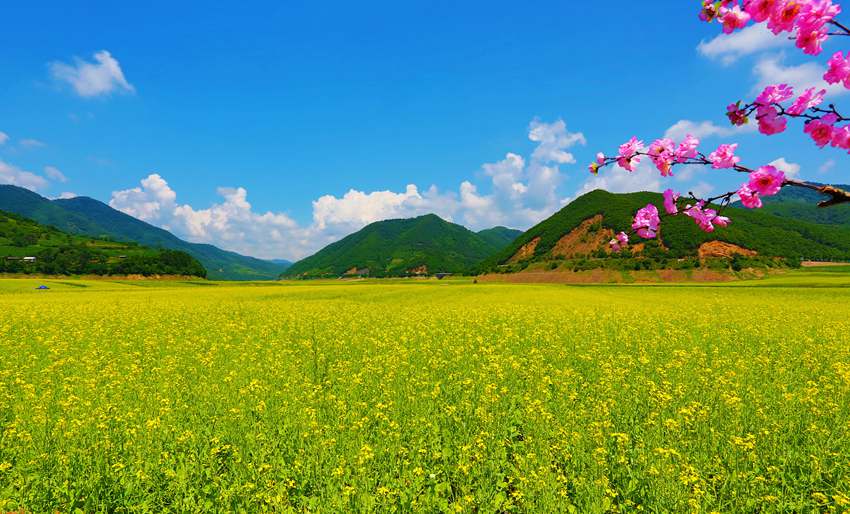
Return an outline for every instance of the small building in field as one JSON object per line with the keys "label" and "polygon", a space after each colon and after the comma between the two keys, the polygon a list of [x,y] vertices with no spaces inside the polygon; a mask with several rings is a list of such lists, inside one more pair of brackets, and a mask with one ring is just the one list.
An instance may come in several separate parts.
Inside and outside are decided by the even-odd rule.
{"label": "small building in field", "polygon": [[449,277],[453,275],[452,273],[436,273],[435,276],[438,280],[442,280],[447,277]]}
{"label": "small building in field", "polygon": [[21,260],[26,263],[34,263],[37,261],[37,257],[33,256],[26,256]]}

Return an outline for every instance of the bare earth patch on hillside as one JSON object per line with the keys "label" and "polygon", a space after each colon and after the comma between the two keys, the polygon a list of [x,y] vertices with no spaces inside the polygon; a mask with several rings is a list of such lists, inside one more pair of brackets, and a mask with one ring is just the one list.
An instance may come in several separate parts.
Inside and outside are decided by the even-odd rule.
{"label": "bare earth patch on hillside", "polygon": [[601,249],[607,248],[607,244],[614,236],[614,232],[610,229],[600,227],[597,231],[592,231],[593,225],[600,225],[603,219],[602,215],[597,215],[584,221],[576,228],[561,238],[556,244],[552,250],[551,254],[555,256],[568,258],[589,255]]}
{"label": "bare earth patch on hillside", "polygon": [[758,255],[755,251],[747,249],[737,245],[721,241],[711,241],[702,244],[699,248],[698,253],[700,259],[711,258],[730,258],[736,255],[746,256],[750,257]]}
{"label": "bare earth patch on hillside", "polygon": [[517,263],[528,259],[534,256],[535,250],[541,239],[540,237],[536,237],[531,241],[522,246],[509,260],[508,263],[511,264]]}

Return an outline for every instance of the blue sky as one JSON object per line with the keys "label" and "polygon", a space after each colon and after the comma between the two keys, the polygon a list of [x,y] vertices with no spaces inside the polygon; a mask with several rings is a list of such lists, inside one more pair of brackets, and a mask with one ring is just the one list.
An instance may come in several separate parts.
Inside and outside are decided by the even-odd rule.
{"label": "blue sky", "polygon": [[[650,142],[675,125],[700,132],[706,148],[737,140],[746,163],[758,165],[782,158],[804,176],[821,181],[847,182],[841,152],[815,149],[793,124],[788,134],[773,137],[731,132],[723,116],[725,104],[751,94],[766,76],[805,85],[816,71],[797,50],[753,31],[712,43],[720,27],[698,22],[696,2],[658,2],[433,2],[219,2],[215,8],[200,2],[148,2],[141,4],[41,2],[5,5],[0,99],[0,180],[24,185],[52,198],[68,192],[100,199],[184,237],[263,257],[299,258],[373,220],[434,212],[476,229],[499,223],[525,229],[589,187],[630,190],[666,187],[726,190],[741,179],[718,172],[698,171],[664,184],[654,175],[627,176],[615,168],[591,182],[585,166],[599,150],[611,152],[632,134]],[[814,61],[821,65],[833,49]]]}

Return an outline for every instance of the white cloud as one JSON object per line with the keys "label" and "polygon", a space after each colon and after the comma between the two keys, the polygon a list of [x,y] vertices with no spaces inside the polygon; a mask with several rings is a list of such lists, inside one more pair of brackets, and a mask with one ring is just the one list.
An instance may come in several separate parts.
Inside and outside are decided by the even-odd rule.
{"label": "white cloud", "polygon": [[103,50],[94,54],[94,62],[89,62],[75,57],[73,65],[61,62],[53,62],[48,65],[51,74],[55,79],[70,84],[79,96],[87,98],[109,95],[117,91],[134,92],[134,88],[126,79],[119,63],[108,51]]}
{"label": "white cloud", "polygon": [[688,193],[692,193],[695,197],[704,199],[708,197],[715,189],[713,185],[704,181],[700,181],[688,189]]}
{"label": "white cloud", "polygon": [[789,162],[783,157],[781,157],[769,163],[769,165],[773,166],[782,171],[790,178],[794,178],[798,177],[801,167],[799,164]]}
{"label": "white cloud", "polygon": [[702,40],[697,48],[698,52],[704,56],[719,61],[725,65],[731,64],[744,56],[790,45],[791,41],[785,37],[775,35],[762,24],[756,24],[729,35],[722,34],[707,42]]}
{"label": "white cloud", "polygon": [[63,192],[57,197],[60,199],[69,199],[76,198],[78,195],[76,193],[70,192]]}
{"label": "white cloud", "polygon": [[223,200],[205,209],[196,209],[191,206],[177,203],[177,194],[159,174],[152,174],[141,181],[140,187],[113,192],[110,206],[123,212],[171,231],[191,241],[215,244],[223,248],[261,257],[269,258],[285,256],[298,257],[304,256],[307,250],[305,233],[286,215],[272,212],[260,213],[254,211],[247,199],[247,191],[243,188],[220,188],[216,191]]}
{"label": "white cloud", "polygon": [[664,137],[679,141],[689,134],[700,139],[716,137],[728,137],[737,134],[755,131],[756,127],[754,124],[749,124],[738,127],[731,126],[727,127],[717,125],[710,121],[704,121],[698,122],[684,119],[679,121],[666,130]]}
{"label": "white cloud", "polygon": [[784,62],[784,54],[775,55],[765,56],[758,60],[753,71],[756,78],[756,84],[753,89],[754,93],[761,92],[767,85],[784,83],[793,87],[795,91],[800,92],[811,87],[827,90],[829,96],[838,96],[849,91],[840,84],[829,85],[822,79],[826,69],[822,64],[814,62],[807,62],[803,64],[786,66]]}
{"label": "white cloud", "polygon": [[4,132],[0,131],[0,146],[5,144],[9,139],[9,136]]}
{"label": "white cloud", "polygon": [[632,173],[620,168],[615,165],[604,169],[597,175],[591,175],[578,190],[571,200],[597,189],[605,190],[614,193],[626,193],[642,191],[660,192],[667,188],[662,185],[662,177],[648,159],[643,158]]}
{"label": "white cloud", "polygon": [[66,176],[57,168],[53,166],[45,166],[44,171],[46,176],[51,180],[52,180],[64,183],[67,182]]}
{"label": "white cloud", "polygon": [[45,178],[30,172],[22,170],[17,167],[0,160],[0,184],[9,184],[18,186],[33,190],[37,190],[46,187],[48,182]]}
{"label": "white cloud", "polygon": [[48,145],[45,143],[36,139],[23,139],[19,141],[19,146],[30,149],[37,148],[42,148]]}
{"label": "white cloud", "polygon": [[532,155],[532,160],[540,162],[550,162],[560,164],[570,164],[575,163],[574,155],[565,150],[577,144],[586,144],[586,139],[582,133],[571,133],[567,131],[565,122],[561,120],[548,124],[536,119],[531,122],[529,129],[529,140],[539,143]]}
{"label": "white cloud", "polygon": [[405,218],[431,213],[475,229],[504,225],[524,228],[541,221],[561,206],[556,189],[562,178],[559,165],[576,161],[567,149],[586,141],[581,133],[569,133],[563,120],[548,124],[535,119],[529,126],[529,140],[539,143],[528,160],[515,153],[508,153],[503,160],[481,166],[490,181],[484,193],[471,181],[462,181],[457,191],[440,191],[434,186],[424,190],[411,183],[403,192],[350,190],[340,197],[325,195],[312,202],[312,219],[309,225],[300,225],[285,214],[272,212],[260,213],[253,210],[244,188],[220,188],[218,192],[223,201],[201,210],[178,202],[176,193],[160,175],[152,174],[142,180],[139,187],[113,192],[110,206],[169,230],[192,241],[212,243],[227,249],[265,258],[300,258],[370,223],[384,219]]}

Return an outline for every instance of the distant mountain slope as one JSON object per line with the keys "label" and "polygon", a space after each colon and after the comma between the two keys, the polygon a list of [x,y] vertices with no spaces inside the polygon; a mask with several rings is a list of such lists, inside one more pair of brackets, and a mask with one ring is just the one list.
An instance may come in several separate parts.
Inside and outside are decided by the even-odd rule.
{"label": "distant mountain slope", "polygon": [[501,226],[491,228],[480,231],[476,233],[481,237],[489,242],[494,246],[500,248],[504,248],[524,233],[521,230],[511,229]]}
{"label": "distant mountain slope", "polygon": [[349,273],[362,272],[367,269],[370,276],[399,276],[442,272],[459,273],[465,272],[500,248],[499,246],[460,225],[450,223],[432,214],[410,219],[401,219],[376,222],[328,246],[314,255],[292,265],[286,272],[285,276],[306,278],[323,277],[334,277]]}
{"label": "distant mountain slope", "polygon": [[[734,245],[757,253],[762,256],[813,259],[850,259],[850,228],[820,225],[780,217],[754,210],[736,209],[730,215],[733,220],[730,226],[709,234],[702,232],[689,218],[682,216],[665,219],[660,239],[666,249],[662,253],[669,258],[697,257],[704,243],[717,241]],[[510,263],[544,261],[587,256],[604,257],[607,242],[616,230],[629,229],[635,211],[649,202],[662,206],[662,196],[655,193],[614,194],[597,190],[580,197],[528,231],[506,248],[484,263],[482,270],[491,270]]]}
{"label": "distant mountain slope", "polygon": [[[777,195],[765,198],[763,211],[780,216],[797,220],[821,224],[841,225],[850,227],[850,204],[842,204],[827,208],[818,208],[817,203],[828,198],[812,190],[794,187],[786,187]],[[850,190],[850,185],[836,185],[841,189]]]}
{"label": "distant mountain slope", "polygon": [[71,233],[97,237],[108,237],[121,241],[131,241],[151,247],[160,247],[184,251],[197,258],[207,270],[209,278],[227,280],[275,280],[287,266],[226,251],[211,245],[185,242],[167,231],[149,224],[110,207],[102,202],[86,197],[78,197],[70,199],[49,200],[28,190],[14,186],[0,185],[0,208]]}
{"label": "distant mountain slope", "polygon": [[203,277],[207,273],[199,261],[187,253],[174,250],[150,248],[133,243],[125,243],[70,234],[12,213],[0,211],[0,272],[76,275],[84,274],[107,275],[127,275],[131,274],[154,275],[183,275]]}

